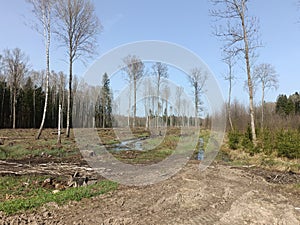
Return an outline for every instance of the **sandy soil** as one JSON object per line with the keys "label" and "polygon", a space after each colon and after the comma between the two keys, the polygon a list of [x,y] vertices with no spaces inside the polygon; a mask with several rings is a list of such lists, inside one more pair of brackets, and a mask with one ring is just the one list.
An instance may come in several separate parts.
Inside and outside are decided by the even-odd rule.
{"label": "sandy soil", "polygon": [[[280,177],[268,174],[256,169],[241,169],[218,164],[211,166],[203,172],[198,170],[198,164],[192,160],[180,173],[165,181],[153,185],[142,187],[130,187],[122,186],[115,192],[78,202],[72,202],[64,206],[58,206],[52,202],[34,212],[7,217],[0,213],[0,224],[98,224],[106,225],[135,224],[198,224],[240,225],[245,224],[278,224],[295,225],[300,224],[300,190],[292,185],[271,183],[267,181],[275,181]],[[289,174],[296,179],[300,177],[295,174]]]}

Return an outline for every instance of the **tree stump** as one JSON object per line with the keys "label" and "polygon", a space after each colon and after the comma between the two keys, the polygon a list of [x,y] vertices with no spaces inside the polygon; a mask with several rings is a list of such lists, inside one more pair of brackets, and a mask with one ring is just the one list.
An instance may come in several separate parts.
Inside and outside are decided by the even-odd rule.
{"label": "tree stump", "polygon": [[4,145],[4,140],[0,138],[0,145]]}

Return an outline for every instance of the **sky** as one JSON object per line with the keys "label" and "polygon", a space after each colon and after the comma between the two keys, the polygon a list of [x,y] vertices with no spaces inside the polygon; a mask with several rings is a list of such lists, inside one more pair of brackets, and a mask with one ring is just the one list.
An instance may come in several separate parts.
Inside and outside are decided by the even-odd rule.
{"label": "sky", "polygon": [[[153,0],[149,1],[141,0],[93,0],[97,14],[103,26],[103,30],[98,37],[98,56],[84,64],[79,61],[75,62],[74,73],[79,76],[83,76],[84,74],[97,58],[114,48],[127,43],[146,40],[159,40],[174,43],[190,50],[200,57],[208,66],[214,74],[222,91],[224,98],[227,98],[228,85],[222,75],[227,72],[226,65],[222,62],[220,48],[223,44],[212,35],[212,28],[213,20],[209,14],[209,10],[212,6],[208,0],[192,0],[186,1],[172,0]],[[300,55],[300,23],[296,23],[300,18],[300,11],[297,7],[297,0],[252,0],[249,4],[249,13],[259,19],[260,25],[261,40],[265,46],[258,50],[259,56],[256,63],[269,63],[274,66],[279,76],[279,87],[277,91],[268,91],[266,95],[266,101],[276,101],[276,97],[280,94],[285,94],[289,95],[300,90],[300,69],[299,65]],[[21,48],[30,58],[30,64],[32,69],[40,70],[45,68],[44,46],[42,36],[30,28],[30,22],[35,20],[30,10],[30,5],[24,0],[2,0],[0,4],[0,53],[5,49]],[[58,41],[53,38],[51,48],[51,70],[62,71],[67,74],[68,66],[65,60],[65,49],[59,46]],[[247,92],[242,88],[247,75],[241,68],[237,68],[237,79],[234,83],[233,96],[242,102],[247,104]],[[255,102],[259,103],[260,96],[258,91]]]}

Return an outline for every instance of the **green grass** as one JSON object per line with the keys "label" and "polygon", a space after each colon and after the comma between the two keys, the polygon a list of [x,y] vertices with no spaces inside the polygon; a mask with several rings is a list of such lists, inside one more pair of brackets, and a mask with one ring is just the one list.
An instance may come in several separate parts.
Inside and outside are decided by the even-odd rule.
{"label": "green grass", "polygon": [[0,177],[0,202],[1,202],[5,201],[8,196],[13,197],[11,198],[31,197],[35,195],[45,191],[46,193],[46,190],[42,189],[40,183],[44,180],[49,177],[43,176],[16,176],[18,177],[12,176],[6,176],[4,177]]}
{"label": "green grass", "polygon": [[[46,203],[55,202],[60,205],[64,204],[70,201],[79,201],[84,198],[88,198],[106,193],[114,190],[118,187],[117,183],[105,180],[89,186],[84,187],[72,188],[67,189],[59,192],[55,194],[51,190],[42,188],[40,182],[46,178],[44,177],[0,177],[0,196],[1,200],[0,205],[0,211],[2,211],[9,215],[17,213],[21,211],[29,210],[34,209],[40,207]],[[4,199],[9,195],[13,198],[8,200]]]}
{"label": "green grass", "polygon": [[111,145],[118,144],[120,143],[120,141],[112,139],[113,140],[110,140],[104,143],[107,145]]}
{"label": "green grass", "polygon": [[[186,135],[180,136],[180,133],[174,133],[173,129],[172,132],[167,132],[166,136],[160,136],[146,140],[143,144],[143,148],[150,150],[142,151],[111,151],[112,154],[119,160],[125,163],[132,164],[144,164],[155,163],[163,160],[168,157],[176,150],[176,154],[182,154],[186,156],[187,151],[193,151],[194,155],[192,158],[196,158],[195,157],[198,151],[194,138],[195,138],[194,133],[190,135]],[[205,149],[209,138],[214,138],[210,135],[210,131],[202,130],[199,135],[204,139],[204,147]]]}
{"label": "green grass", "polygon": [[113,154],[116,158],[117,159],[125,163],[132,164],[143,164],[152,163],[156,162],[161,161],[167,157],[172,154],[173,150],[167,149],[163,150],[156,150],[140,151],[136,151],[132,150],[125,152],[127,151],[117,152],[113,152]]}
{"label": "green grass", "polygon": [[9,159],[18,160],[30,157],[34,157],[43,155],[50,155],[54,157],[68,157],[74,155],[79,154],[79,150],[75,147],[75,143],[69,140],[65,140],[63,141],[61,147],[57,146],[56,141],[56,140],[51,139],[49,140],[36,140],[32,142],[17,142],[12,145],[13,146],[5,145],[0,147],[0,160],[7,160]]}

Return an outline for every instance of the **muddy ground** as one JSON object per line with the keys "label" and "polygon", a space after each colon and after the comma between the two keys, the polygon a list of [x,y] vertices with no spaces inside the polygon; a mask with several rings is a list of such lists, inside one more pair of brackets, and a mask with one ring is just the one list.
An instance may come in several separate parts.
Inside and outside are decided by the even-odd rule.
{"label": "muddy ground", "polygon": [[[137,187],[120,186],[116,191],[100,196],[78,202],[72,202],[60,207],[54,203],[50,203],[34,211],[7,216],[0,211],[0,224],[100,224],[104,225],[137,224],[159,224],[217,224],[221,225],[225,224],[288,224],[295,225],[300,224],[300,174],[289,171],[283,172],[265,170],[255,167],[235,167],[228,165],[224,162],[214,163],[203,172],[198,169],[199,161],[191,160],[180,172],[169,179],[149,186]],[[47,155],[42,152],[35,156],[26,157],[18,160],[13,159],[5,160],[0,160],[0,176],[45,175],[53,177],[66,177],[78,172],[90,178],[91,181],[96,181],[104,178],[90,169],[79,153],[71,154],[63,157]],[[35,130],[30,131],[26,130],[0,130],[0,136],[8,136],[5,144],[15,146],[22,142],[24,149],[47,149],[50,154],[55,145],[51,141],[56,138],[51,129],[44,133],[44,140],[33,142]],[[69,141],[64,146],[64,151],[73,151],[74,145]],[[111,139],[111,135],[107,132],[107,136]]]}
{"label": "muddy ground", "polygon": [[[216,224],[224,225],[257,224],[282,224],[293,225],[300,224],[300,188],[295,185],[300,182],[300,175],[292,173],[271,172],[256,168],[239,168],[215,163],[203,172],[199,171],[197,161],[190,161],[180,172],[168,180],[152,185],[141,187],[133,187],[121,186],[115,192],[77,202],[72,202],[64,206],[60,206],[51,203],[33,212],[24,213],[8,217],[0,213],[0,224],[99,224],[105,225],[120,224]],[[67,170],[69,174],[72,165],[65,166],[53,165],[51,172]],[[13,168],[12,164],[7,166],[3,161],[1,169]],[[74,165],[80,169],[84,170],[83,165]],[[26,173],[26,169],[22,168],[23,173]],[[32,165],[37,167],[41,165]]]}

